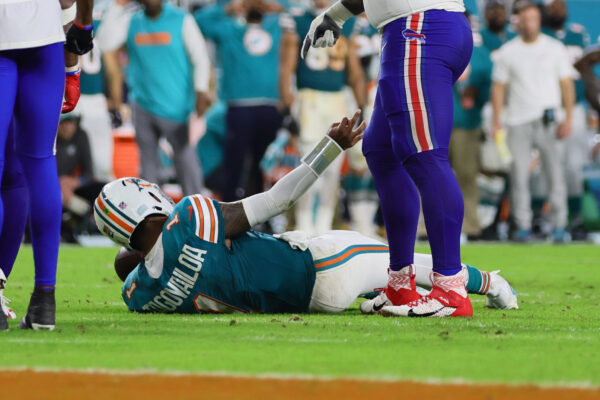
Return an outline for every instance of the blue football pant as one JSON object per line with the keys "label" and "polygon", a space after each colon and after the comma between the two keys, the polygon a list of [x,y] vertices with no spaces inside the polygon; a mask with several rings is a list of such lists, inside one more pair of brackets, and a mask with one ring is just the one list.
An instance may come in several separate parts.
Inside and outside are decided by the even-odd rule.
{"label": "blue football pant", "polygon": [[[65,76],[63,43],[56,43],[34,48],[0,51],[0,132],[0,175],[5,179],[4,170],[6,163],[6,146],[13,117],[16,128],[14,134],[15,146],[8,151],[14,151],[20,162],[30,198],[29,207],[30,222],[35,264],[35,285],[40,286],[55,286],[58,251],[60,239],[61,207],[61,195],[54,152],[54,145],[61,107]],[[27,214],[27,202],[15,203],[14,199],[8,201],[9,210],[0,200],[0,222],[3,232],[14,228],[4,225],[5,215],[17,213],[22,216]],[[14,240],[22,240],[16,235],[11,235]]]}
{"label": "blue football pant", "polygon": [[452,86],[467,66],[472,52],[472,33],[467,19],[461,13],[431,10],[391,22],[384,29],[383,33],[380,80],[372,119],[365,133],[363,149],[378,192],[390,247],[390,268],[396,270],[413,263],[414,245],[421,201],[433,259],[434,271],[446,275],[453,275],[461,269],[460,236],[464,209],[462,195],[448,159],[448,149],[453,117]]}

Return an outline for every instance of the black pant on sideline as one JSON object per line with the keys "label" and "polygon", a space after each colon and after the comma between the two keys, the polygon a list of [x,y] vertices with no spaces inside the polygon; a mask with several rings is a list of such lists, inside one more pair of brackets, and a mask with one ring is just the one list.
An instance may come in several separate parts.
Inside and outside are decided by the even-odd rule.
{"label": "black pant on sideline", "polygon": [[[282,118],[276,106],[229,106],[226,117],[227,129],[225,143],[225,152],[223,166],[223,180],[222,193],[223,201],[234,201],[247,196],[258,193],[264,190],[262,173],[259,164],[269,144],[275,139],[277,132],[281,126]],[[247,176],[247,182],[242,182],[242,176]],[[244,171],[246,164],[248,169]],[[246,163],[249,158],[249,164]]]}

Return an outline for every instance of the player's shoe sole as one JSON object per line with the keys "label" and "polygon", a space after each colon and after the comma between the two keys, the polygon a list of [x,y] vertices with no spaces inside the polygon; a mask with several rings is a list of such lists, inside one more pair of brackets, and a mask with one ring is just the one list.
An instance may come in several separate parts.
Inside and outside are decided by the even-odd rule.
{"label": "player's shoe sole", "polygon": [[27,313],[20,323],[19,327],[22,329],[45,330],[53,330],[55,327],[55,311],[56,307],[55,300],[55,293],[53,289],[49,291],[36,287],[32,293]]}

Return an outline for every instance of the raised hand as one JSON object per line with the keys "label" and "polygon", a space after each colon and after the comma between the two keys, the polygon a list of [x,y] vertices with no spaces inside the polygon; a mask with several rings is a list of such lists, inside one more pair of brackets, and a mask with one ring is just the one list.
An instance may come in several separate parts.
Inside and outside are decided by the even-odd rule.
{"label": "raised hand", "polygon": [[341,33],[341,28],[331,17],[326,14],[321,14],[313,20],[310,26],[309,31],[305,37],[302,48],[301,55],[302,59],[305,58],[311,46],[319,48],[322,47],[330,47],[334,46]]}
{"label": "raised hand", "polygon": [[366,122],[362,121],[356,128],[354,128],[361,114],[361,110],[357,110],[351,120],[345,117],[339,122],[332,124],[327,133],[328,136],[330,137],[345,150],[353,146],[363,138],[363,132],[366,127]]}

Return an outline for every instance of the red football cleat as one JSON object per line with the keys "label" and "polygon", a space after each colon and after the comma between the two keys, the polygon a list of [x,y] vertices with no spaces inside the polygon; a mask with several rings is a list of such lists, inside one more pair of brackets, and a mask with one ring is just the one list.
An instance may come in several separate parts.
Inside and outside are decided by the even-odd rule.
{"label": "red football cleat", "polygon": [[452,276],[444,276],[437,273],[433,273],[433,288],[430,294],[405,305],[399,306],[383,306],[380,313],[386,316],[434,317],[461,316],[473,316],[473,311],[472,306],[464,285],[464,276],[461,271],[457,274]]}
{"label": "red football cleat", "polygon": [[415,274],[412,265],[403,268],[399,271],[388,270],[389,275],[388,286],[376,297],[361,303],[360,307],[362,314],[372,314],[379,313],[385,306],[399,306],[408,304],[421,298],[421,295],[416,291]]}

